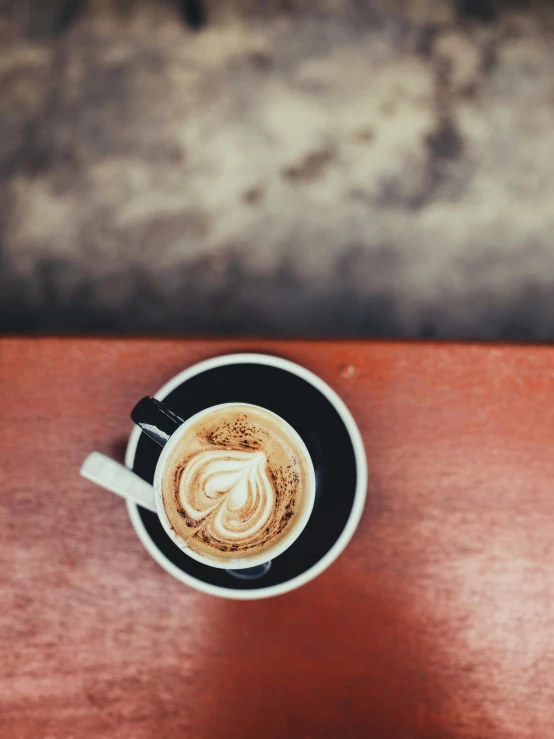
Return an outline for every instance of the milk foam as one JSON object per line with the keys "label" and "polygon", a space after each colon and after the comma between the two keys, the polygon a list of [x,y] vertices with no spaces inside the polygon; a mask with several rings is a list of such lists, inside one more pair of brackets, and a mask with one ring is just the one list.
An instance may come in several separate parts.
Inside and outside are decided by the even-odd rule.
{"label": "milk foam", "polygon": [[216,512],[209,522],[209,533],[217,539],[244,546],[258,536],[263,530],[276,504],[276,493],[266,471],[267,460],[264,452],[214,450],[199,452],[192,457],[184,468],[179,482],[178,495],[182,509],[190,519],[198,524],[211,512]]}

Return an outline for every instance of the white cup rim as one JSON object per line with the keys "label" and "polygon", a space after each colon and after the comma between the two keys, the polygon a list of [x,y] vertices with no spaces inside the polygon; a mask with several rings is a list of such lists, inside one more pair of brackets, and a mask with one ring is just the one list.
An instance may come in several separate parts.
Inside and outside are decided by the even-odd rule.
{"label": "white cup rim", "polygon": [[[367,463],[364,445],[358,426],[344,402],[334,390],[316,374],[292,361],[271,355],[259,353],[235,353],[213,357],[195,364],[175,375],[153,395],[160,401],[189,379],[205,371],[224,366],[245,363],[265,365],[288,371],[306,381],[322,393],[335,409],[346,427],[353,448],[356,467],[356,486],[352,508],[347,521],[338,539],[322,558],[307,570],[285,582],[270,586],[248,590],[236,590],[206,583],[184,572],[166,557],[150,538],[136,504],[128,499],[127,507],[131,522],[140,541],[155,561],[166,571],[179,581],[201,592],[233,600],[255,600],[284,594],[304,585],[319,575],[333,563],[348,545],[360,521],[364,508],[367,491]],[[134,427],[129,438],[125,458],[125,465],[132,470],[141,431],[138,427]]]}
{"label": "white cup rim", "polygon": [[[315,473],[311,457],[303,439],[289,423],[275,412],[254,404],[236,401],[223,403],[207,407],[185,420],[183,424],[172,434],[164,446],[156,464],[153,485],[158,516],[165,531],[175,544],[190,557],[203,564],[218,569],[240,569],[258,566],[265,563],[281,554],[292,545],[303,531],[313,510],[315,499]],[[255,557],[244,559],[238,558],[222,563],[214,562],[188,548],[182,538],[175,532],[170,523],[163,503],[162,488],[163,471],[168,458],[180,439],[190,426],[206,414],[223,408],[236,406],[257,409],[272,416],[284,425],[305,459],[307,467],[309,499],[301,515],[300,519],[290,533],[276,545],[268,551]]]}

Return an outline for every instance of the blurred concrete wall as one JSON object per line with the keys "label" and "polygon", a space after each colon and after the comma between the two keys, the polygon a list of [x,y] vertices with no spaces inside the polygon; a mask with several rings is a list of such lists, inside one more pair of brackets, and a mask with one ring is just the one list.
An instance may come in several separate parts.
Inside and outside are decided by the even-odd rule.
{"label": "blurred concrete wall", "polygon": [[0,0],[0,329],[4,331],[77,332],[249,333],[292,335],[367,335],[553,339],[554,333],[554,8],[551,3],[435,0],[267,0],[210,0],[207,24],[197,34],[183,24],[171,2],[89,2],[80,14],[64,14],[61,2]]}

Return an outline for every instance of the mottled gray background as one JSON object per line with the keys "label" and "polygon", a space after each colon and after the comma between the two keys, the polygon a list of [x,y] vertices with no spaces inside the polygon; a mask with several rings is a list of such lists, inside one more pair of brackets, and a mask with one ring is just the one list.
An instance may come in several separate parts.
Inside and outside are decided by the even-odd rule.
{"label": "mottled gray background", "polygon": [[554,339],[554,7],[552,3],[479,0],[209,0],[204,18],[196,0],[189,20],[201,29],[187,27],[175,2],[122,1],[0,0],[0,330],[7,332],[252,333],[268,335],[405,336],[530,339]]}

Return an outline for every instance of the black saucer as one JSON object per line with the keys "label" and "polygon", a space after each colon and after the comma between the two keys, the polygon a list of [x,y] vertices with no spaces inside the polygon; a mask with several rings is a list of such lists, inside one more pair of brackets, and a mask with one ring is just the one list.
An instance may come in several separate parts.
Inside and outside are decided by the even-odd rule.
{"label": "black saucer", "polygon": [[[137,509],[147,534],[153,544],[170,562],[187,575],[203,583],[232,591],[260,589],[277,586],[301,575],[312,568],[329,552],[344,530],[354,505],[357,481],[356,460],[351,439],[344,422],[332,403],[323,393],[306,380],[284,369],[255,362],[246,362],[238,364],[228,364],[203,371],[191,377],[165,396],[164,403],[184,420],[207,407],[225,402],[245,402],[265,407],[288,421],[304,440],[313,461],[316,475],[316,498],[312,516],[299,538],[283,553],[274,560],[267,574],[258,579],[250,580],[236,578],[224,570],[207,566],[192,559],[179,549],[166,534],[157,515],[141,507]],[[134,457],[133,471],[147,481],[152,482],[161,447],[141,433]]]}

